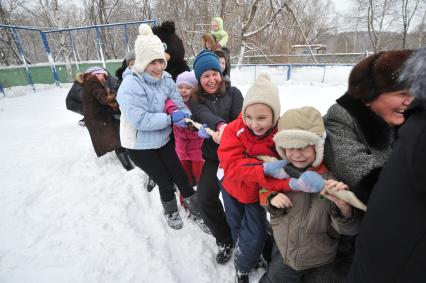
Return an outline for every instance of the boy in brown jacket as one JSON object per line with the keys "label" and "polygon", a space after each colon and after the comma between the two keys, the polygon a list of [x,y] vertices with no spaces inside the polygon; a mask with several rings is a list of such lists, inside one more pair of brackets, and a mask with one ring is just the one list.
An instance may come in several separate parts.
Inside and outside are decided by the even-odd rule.
{"label": "boy in brown jacket", "polygon": [[[333,272],[333,262],[335,258],[340,234],[354,235],[358,233],[360,220],[357,210],[352,208],[347,202],[340,200],[330,194],[326,190],[347,190],[348,188],[345,184],[333,180],[331,172],[323,165],[323,158],[325,131],[323,120],[319,111],[311,107],[302,107],[304,108],[288,110],[280,119],[278,125],[278,132],[274,138],[276,148],[282,159],[290,162],[286,167],[291,166],[303,172],[297,179],[282,173],[282,178],[290,178],[290,186],[294,191],[283,193],[273,192],[267,198],[267,208],[271,215],[271,223],[276,244],[273,253],[271,262],[260,282],[309,282],[313,279],[317,282],[340,282],[339,276]],[[308,193],[295,191],[311,187],[324,188],[320,193]]]}

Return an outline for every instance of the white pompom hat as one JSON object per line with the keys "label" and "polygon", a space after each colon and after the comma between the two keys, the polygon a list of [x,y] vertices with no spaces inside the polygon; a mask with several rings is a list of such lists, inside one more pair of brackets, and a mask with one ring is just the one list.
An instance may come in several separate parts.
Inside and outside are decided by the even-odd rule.
{"label": "white pompom hat", "polygon": [[159,59],[165,60],[164,61],[167,66],[167,61],[165,57],[165,52],[164,47],[161,41],[157,36],[153,34],[151,27],[147,24],[141,24],[139,27],[139,34],[135,42],[135,63],[133,67],[134,70],[139,73],[143,73],[147,65],[154,60]]}

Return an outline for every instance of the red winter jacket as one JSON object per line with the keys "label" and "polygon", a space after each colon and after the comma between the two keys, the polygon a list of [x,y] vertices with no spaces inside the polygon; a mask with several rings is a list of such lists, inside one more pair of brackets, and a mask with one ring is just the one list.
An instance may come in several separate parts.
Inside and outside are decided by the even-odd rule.
{"label": "red winter jacket", "polygon": [[264,188],[269,190],[286,192],[291,190],[289,186],[289,179],[285,179],[281,180],[270,177],[264,175],[262,162],[253,156],[264,155],[278,157],[273,140],[273,137],[277,131],[276,127],[265,137],[259,138],[252,134],[250,130],[244,125],[241,114],[237,119],[227,125],[223,133],[218,151],[218,155],[220,162],[220,167],[224,169],[224,177],[222,184],[225,190],[232,196],[242,203],[254,203],[259,202],[259,189]]}

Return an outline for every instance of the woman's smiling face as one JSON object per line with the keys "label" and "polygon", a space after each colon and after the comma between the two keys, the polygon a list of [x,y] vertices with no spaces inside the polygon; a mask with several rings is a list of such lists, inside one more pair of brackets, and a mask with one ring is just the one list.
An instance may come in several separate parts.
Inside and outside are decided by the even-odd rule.
{"label": "woman's smiling face", "polygon": [[219,88],[222,81],[221,73],[215,70],[208,70],[204,72],[203,72],[200,78],[200,83],[204,91],[205,91],[210,94],[213,94],[217,92]]}
{"label": "woman's smiling face", "polygon": [[383,93],[370,103],[367,103],[371,110],[381,117],[383,120],[391,126],[397,126],[402,124],[405,120],[403,114],[410,104],[414,98],[408,91],[402,90],[404,91],[399,91]]}

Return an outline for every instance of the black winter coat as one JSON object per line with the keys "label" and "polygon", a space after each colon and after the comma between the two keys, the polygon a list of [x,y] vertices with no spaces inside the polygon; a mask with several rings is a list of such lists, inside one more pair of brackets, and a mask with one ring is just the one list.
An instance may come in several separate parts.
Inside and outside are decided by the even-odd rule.
{"label": "black winter coat", "polygon": [[[225,89],[225,93],[223,95],[217,94],[209,94],[202,91],[201,90],[196,93],[198,99],[191,98],[189,101],[189,107],[192,113],[192,119],[202,124],[207,124],[209,128],[216,130],[217,125],[221,123],[228,123],[236,119],[242,110],[243,97],[239,89],[228,84]],[[208,159],[218,161],[217,150],[219,145],[217,144],[211,139],[204,139],[202,147],[202,154],[204,159]]]}
{"label": "black winter coat", "polygon": [[398,138],[394,145],[393,150],[388,161],[383,168],[370,197],[368,208],[363,221],[360,234],[357,240],[356,251],[353,265],[349,277],[349,282],[377,283],[400,282],[426,282],[426,256],[426,106],[426,101],[414,100],[406,112],[406,121],[400,128],[398,132]]}

